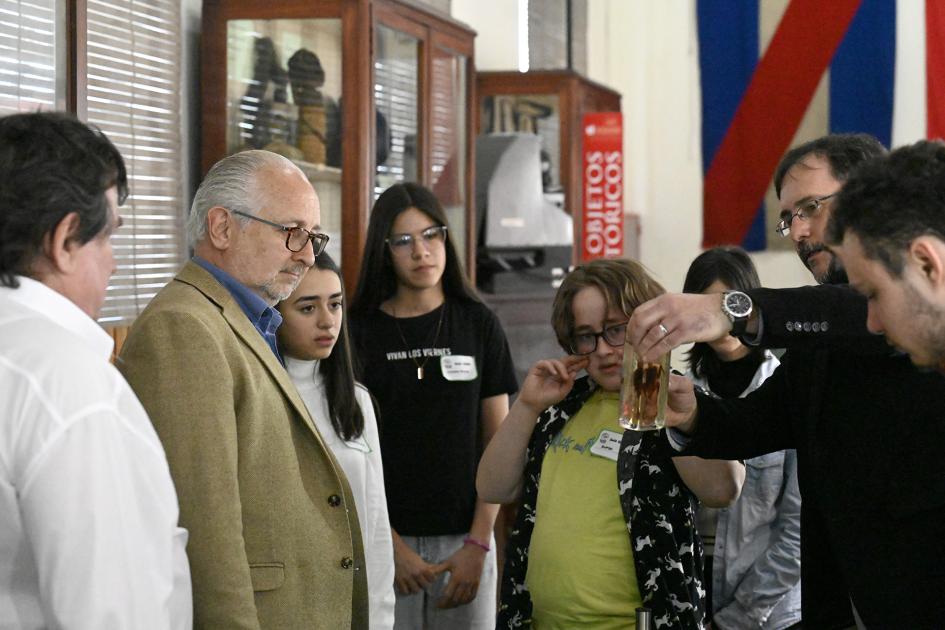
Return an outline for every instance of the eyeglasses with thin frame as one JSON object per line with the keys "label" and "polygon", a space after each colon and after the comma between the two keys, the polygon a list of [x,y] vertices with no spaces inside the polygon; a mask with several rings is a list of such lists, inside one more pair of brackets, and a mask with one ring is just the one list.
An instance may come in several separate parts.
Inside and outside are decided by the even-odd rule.
{"label": "eyeglasses with thin frame", "polygon": [[818,215],[823,204],[827,200],[832,198],[838,194],[838,192],[812,199],[800,205],[791,213],[784,217],[778,222],[775,230],[781,237],[785,237],[789,236],[792,222],[796,218],[806,221]]}
{"label": "eyeglasses with thin frame", "polygon": [[598,332],[593,332],[581,333],[573,335],[570,344],[570,350],[573,355],[583,356],[588,355],[596,351],[598,344],[598,339],[603,338],[606,343],[613,347],[618,347],[624,344],[627,326],[628,322],[625,322],[604,327],[602,331]]}
{"label": "eyeglasses with thin frame", "polygon": [[241,216],[266,224],[279,229],[287,233],[285,247],[292,252],[298,252],[302,251],[307,243],[311,240],[314,253],[316,257],[323,253],[330,238],[327,234],[316,232],[311,232],[304,228],[297,226],[287,226],[260,218],[254,215],[232,209],[231,213]]}
{"label": "eyeglasses with thin frame", "polygon": [[405,233],[401,234],[393,234],[385,240],[394,255],[405,255],[412,251],[414,243],[419,237],[428,246],[439,243],[445,242],[447,235],[447,226],[439,225],[435,225],[422,230],[417,236]]}

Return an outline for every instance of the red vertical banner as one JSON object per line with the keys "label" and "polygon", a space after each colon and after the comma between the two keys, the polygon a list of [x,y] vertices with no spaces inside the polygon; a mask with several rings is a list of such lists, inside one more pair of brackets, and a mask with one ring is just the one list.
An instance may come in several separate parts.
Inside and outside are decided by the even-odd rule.
{"label": "red vertical banner", "polygon": [[925,7],[926,15],[926,54],[927,98],[927,137],[933,139],[945,138],[945,7],[940,0],[927,0]]}
{"label": "red vertical banner", "polygon": [[604,257],[622,257],[624,252],[623,155],[622,114],[613,112],[584,114],[583,123],[583,192],[581,261],[587,261]]}

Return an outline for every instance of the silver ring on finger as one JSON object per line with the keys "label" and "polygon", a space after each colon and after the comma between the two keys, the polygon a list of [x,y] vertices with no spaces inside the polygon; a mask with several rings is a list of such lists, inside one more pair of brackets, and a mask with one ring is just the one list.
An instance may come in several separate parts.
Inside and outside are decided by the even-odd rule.
{"label": "silver ring on finger", "polygon": [[661,333],[662,337],[668,336],[669,332],[669,331],[661,322],[658,326],[658,328]]}

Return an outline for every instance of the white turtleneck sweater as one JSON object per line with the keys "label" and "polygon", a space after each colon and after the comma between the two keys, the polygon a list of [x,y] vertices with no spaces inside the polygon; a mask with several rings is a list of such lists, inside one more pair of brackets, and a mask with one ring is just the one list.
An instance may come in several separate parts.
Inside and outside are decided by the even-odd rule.
{"label": "white turtleneck sweater", "polygon": [[377,424],[373,406],[367,390],[358,383],[355,389],[356,399],[364,416],[364,433],[353,441],[345,441],[335,432],[330,419],[324,381],[318,370],[319,361],[303,361],[285,356],[287,370],[305,403],[325,443],[330,449],[347,476],[357,508],[364,544],[370,605],[370,630],[389,630],[393,627],[395,602],[394,587],[394,566],[392,540],[387,507]]}

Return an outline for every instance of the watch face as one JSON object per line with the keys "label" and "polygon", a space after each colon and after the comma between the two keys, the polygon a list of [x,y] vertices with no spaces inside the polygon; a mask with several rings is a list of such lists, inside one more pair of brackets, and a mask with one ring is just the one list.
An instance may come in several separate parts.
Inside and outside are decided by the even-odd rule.
{"label": "watch face", "polygon": [[725,302],[727,309],[734,317],[739,318],[747,317],[751,313],[752,305],[751,299],[745,294],[741,292],[734,292],[726,293]]}

